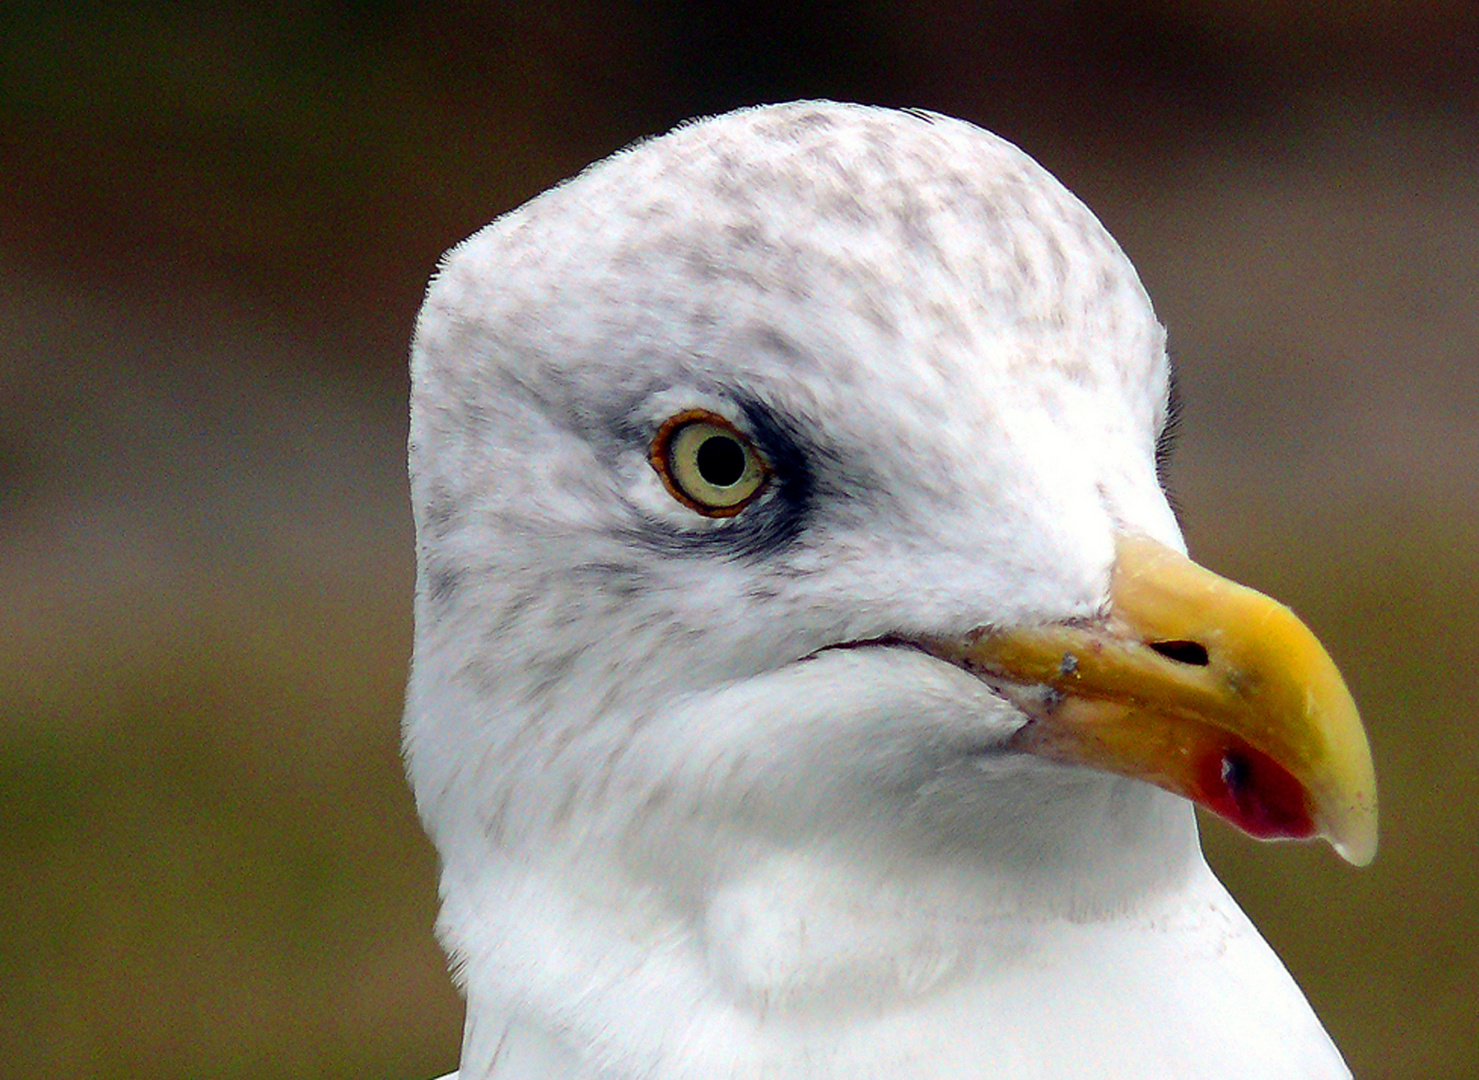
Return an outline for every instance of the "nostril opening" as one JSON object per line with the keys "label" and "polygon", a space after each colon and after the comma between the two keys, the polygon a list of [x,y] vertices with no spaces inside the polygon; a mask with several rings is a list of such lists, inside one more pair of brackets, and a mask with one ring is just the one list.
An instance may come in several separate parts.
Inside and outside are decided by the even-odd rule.
{"label": "nostril opening", "polygon": [[1210,663],[1207,649],[1200,643],[1188,640],[1169,640],[1148,643],[1148,647],[1173,661],[1191,666],[1206,666]]}

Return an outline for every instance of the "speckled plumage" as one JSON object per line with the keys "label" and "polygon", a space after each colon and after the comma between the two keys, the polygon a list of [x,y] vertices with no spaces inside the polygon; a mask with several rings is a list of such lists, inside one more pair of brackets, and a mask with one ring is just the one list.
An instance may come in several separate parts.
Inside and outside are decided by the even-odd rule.
{"label": "speckled plumage", "polygon": [[[975,678],[906,648],[835,644],[1092,615],[1104,607],[1115,532],[1130,527],[1178,548],[1179,532],[1157,484],[1154,448],[1167,411],[1163,334],[1130,263],[1091,214],[1027,156],[989,133],[941,116],[802,102],[696,122],[604,161],[487,227],[449,254],[427,295],[413,346],[412,482],[418,533],[417,640],[405,725],[409,770],[422,816],[444,862],[442,932],[470,1001],[462,1078],[779,1078],[1338,1077],[1346,1073],[1297,989],[1202,862],[1189,805],[1143,784],[1000,752],[1024,717]],[[671,499],[646,459],[663,418],[696,407],[729,419],[773,461],[775,482],[739,517],[706,519]]]}

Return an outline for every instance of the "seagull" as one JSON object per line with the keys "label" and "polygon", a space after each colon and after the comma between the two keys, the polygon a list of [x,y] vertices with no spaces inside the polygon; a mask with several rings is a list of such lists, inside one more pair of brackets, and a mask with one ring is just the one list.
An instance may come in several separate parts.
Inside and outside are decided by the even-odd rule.
{"label": "seagull", "polygon": [[403,734],[408,776],[441,867],[438,932],[467,1005],[459,1080],[974,1080],[1334,1078],[1350,1074],[1299,988],[1203,860],[1193,808],[1198,803],[1259,839],[1324,838],[1355,865],[1376,852],[1376,781],[1356,707],[1329,655],[1288,608],[1191,563],[1157,471],[1171,412],[1164,332],[1131,263],[1090,211],[1020,149],[973,125],[933,113],[800,101],[695,121],[603,160],[476,233],[445,256],[428,290],[412,342],[411,486],[417,536],[415,639]]}

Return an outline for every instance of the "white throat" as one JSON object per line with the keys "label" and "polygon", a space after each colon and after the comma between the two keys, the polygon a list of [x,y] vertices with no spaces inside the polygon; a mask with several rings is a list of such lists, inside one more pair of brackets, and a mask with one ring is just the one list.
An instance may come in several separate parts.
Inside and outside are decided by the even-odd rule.
{"label": "white throat", "polygon": [[[442,930],[462,962],[469,1011],[461,1080],[793,1078],[797,1080],[1065,1076],[1228,1078],[1341,1076],[1339,1061],[1283,969],[1209,872],[1197,852],[1190,814],[1164,794],[1144,789],[1108,796],[1147,800],[1162,837],[1179,834],[1162,887],[1127,899],[1123,907],[1075,911],[1042,911],[1005,904],[999,881],[959,860],[934,869],[885,867],[842,851],[775,851],[715,886],[694,907],[675,906],[634,879],[622,890],[595,894],[539,867],[503,863],[467,882],[448,872]],[[1248,1039],[1250,1031],[1288,1038]],[[1167,1022],[1182,1014],[1196,1023]]]}

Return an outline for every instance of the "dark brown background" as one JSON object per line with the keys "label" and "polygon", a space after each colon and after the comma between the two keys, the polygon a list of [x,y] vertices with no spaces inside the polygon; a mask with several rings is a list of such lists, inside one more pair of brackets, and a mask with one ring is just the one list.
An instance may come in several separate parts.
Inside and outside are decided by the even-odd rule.
{"label": "dark brown background", "polygon": [[437,253],[495,215],[619,145],[696,113],[808,95],[930,107],[974,119],[1023,145],[1087,200],[1132,255],[1157,303],[1183,376],[1187,415],[1174,477],[1192,549],[1212,566],[1290,600],[1332,648],[1365,711],[1383,788],[1383,850],[1370,870],[1348,870],[1327,849],[1260,846],[1207,827],[1215,864],[1284,956],[1362,1078],[1479,1077],[1479,778],[1473,705],[1479,593],[1479,15],[1462,2],[1222,0],[692,4],[575,2],[562,4],[217,4],[208,15],[170,4],[0,6],[0,978],[0,1074],[117,1077],[428,1077],[454,1065],[461,1015],[431,938],[435,870],[399,775],[396,727],[409,638],[410,536],[402,470],[406,334]]}

